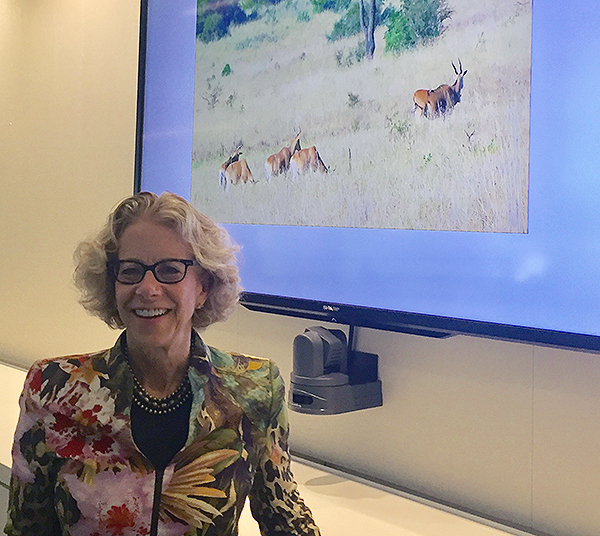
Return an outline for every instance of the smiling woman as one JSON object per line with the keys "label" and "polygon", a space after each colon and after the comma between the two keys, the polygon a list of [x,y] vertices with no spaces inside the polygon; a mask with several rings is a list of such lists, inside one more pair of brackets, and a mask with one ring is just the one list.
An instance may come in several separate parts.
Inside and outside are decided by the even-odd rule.
{"label": "smiling woman", "polygon": [[159,197],[150,193],[141,193],[123,201],[109,217],[107,223],[97,236],[81,244],[75,253],[76,266],[75,282],[81,291],[81,303],[90,312],[98,316],[110,326],[120,328],[125,327],[117,311],[114,289],[115,280],[107,277],[107,265],[119,259],[119,245],[124,232],[132,224],[141,219],[155,223],[173,231],[191,248],[190,253],[200,265],[209,289],[206,304],[194,313],[193,324],[196,329],[203,329],[215,322],[226,320],[235,307],[240,290],[238,270],[235,255],[238,249],[224,229],[218,226],[208,217],[198,212],[187,202],[174,194],[166,193]]}
{"label": "smiling woman", "polygon": [[299,494],[290,469],[287,418],[283,382],[276,366],[268,360],[225,353],[205,345],[196,331],[230,316],[241,290],[235,254],[237,249],[225,231],[177,195],[141,193],[124,200],[114,211],[97,237],[81,244],[76,253],[75,281],[82,292],[82,304],[112,327],[125,329],[113,348],[96,353],[45,360],[32,365],[21,399],[21,415],[15,437],[7,534],[71,535],[110,534],[224,535],[237,534],[240,515],[247,497],[263,535],[318,536],[319,530]]}
{"label": "smiling woman", "polygon": [[[138,376],[143,378],[145,389],[154,396],[165,397],[172,393],[180,384],[186,372],[193,316],[206,302],[209,285],[202,282],[202,270],[193,257],[192,248],[180,238],[177,232],[163,225],[141,218],[124,230],[119,243],[117,265],[121,267],[115,282],[115,297],[119,316],[126,329],[126,336],[131,365]],[[144,270],[145,262],[165,267],[175,263],[168,259],[184,259],[183,268],[172,282],[161,281],[153,274],[165,271]],[[136,272],[143,277],[132,278]],[[186,261],[193,265],[187,270]],[[132,270],[131,265],[138,267]]]}

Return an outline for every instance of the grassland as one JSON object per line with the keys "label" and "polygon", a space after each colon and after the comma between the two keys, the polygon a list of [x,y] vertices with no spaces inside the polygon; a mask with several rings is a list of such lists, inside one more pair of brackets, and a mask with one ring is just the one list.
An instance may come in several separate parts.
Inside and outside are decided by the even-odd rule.
{"label": "grassland", "polygon": [[[326,39],[339,15],[328,12],[298,18],[299,13],[311,11],[305,0],[283,2],[264,11],[262,18],[232,29],[231,35],[214,43],[197,43],[192,200],[199,209],[223,223],[253,223],[501,232],[523,232],[527,231],[531,2],[453,0],[450,4],[454,12],[442,35],[434,42],[397,55],[384,52],[384,28],[377,29],[375,59],[358,61],[355,54],[359,37],[332,42]],[[303,147],[315,145],[329,170],[328,174],[310,173],[295,178],[288,174],[265,180],[264,161],[288,142],[300,128]],[[455,76],[451,63],[459,60],[467,71],[461,102],[444,118],[428,119],[414,116],[412,98],[415,89],[454,83]],[[256,182],[234,185],[226,192],[219,186],[218,169],[234,149],[241,145]]]}

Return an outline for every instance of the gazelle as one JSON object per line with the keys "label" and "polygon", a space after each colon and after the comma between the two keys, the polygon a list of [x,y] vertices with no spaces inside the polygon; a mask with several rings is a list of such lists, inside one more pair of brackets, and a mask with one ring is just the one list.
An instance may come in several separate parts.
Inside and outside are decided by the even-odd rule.
{"label": "gazelle", "polygon": [[467,70],[463,70],[460,58],[459,60],[459,69],[452,63],[457,78],[452,85],[443,84],[432,90],[420,89],[414,92],[413,99],[415,106],[415,112],[427,117],[438,117],[444,114],[455,106],[461,99],[461,91],[463,87],[463,77],[467,74]]}

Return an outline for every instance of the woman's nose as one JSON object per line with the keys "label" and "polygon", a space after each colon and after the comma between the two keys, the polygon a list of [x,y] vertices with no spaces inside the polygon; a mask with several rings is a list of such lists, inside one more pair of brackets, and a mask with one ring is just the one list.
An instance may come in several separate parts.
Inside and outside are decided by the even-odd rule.
{"label": "woman's nose", "polygon": [[148,295],[154,295],[158,293],[161,287],[161,283],[157,281],[154,275],[150,269],[144,275],[143,279],[137,285],[136,289],[136,293],[143,296]]}

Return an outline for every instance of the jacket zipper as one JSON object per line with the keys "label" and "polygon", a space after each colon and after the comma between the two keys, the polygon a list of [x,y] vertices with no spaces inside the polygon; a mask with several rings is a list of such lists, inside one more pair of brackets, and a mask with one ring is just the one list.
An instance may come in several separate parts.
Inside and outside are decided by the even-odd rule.
{"label": "jacket zipper", "polygon": [[150,532],[150,536],[157,536],[158,532],[158,523],[159,519],[160,505],[162,490],[163,479],[165,468],[157,468],[155,471],[155,480],[153,501]]}

